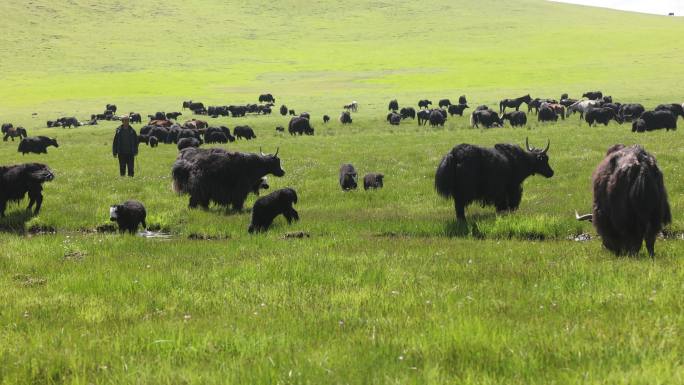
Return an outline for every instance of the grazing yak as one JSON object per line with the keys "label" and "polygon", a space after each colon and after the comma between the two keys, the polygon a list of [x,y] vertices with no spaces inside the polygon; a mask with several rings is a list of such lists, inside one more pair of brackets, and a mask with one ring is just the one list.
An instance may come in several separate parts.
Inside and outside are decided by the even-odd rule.
{"label": "grazing yak", "polygon": [[547,105],[544,105],[540,107],[538,115],[538,121],[541,122],[554,121],[554,122],[558,120],[558,116],[555,110],[551,107]]}
{"label": "grazing yak", "polygon": [[232,206],[233,210],[241,211],[248,194],[254,191],[256,183],[260,183],[267,174],[272,174],[278,177],[284,176],[285,172],[281,167],[278,151],[272,155],[235,152],[231,152],[221,149],[199,149],[189,148],[180,152],[172,168],[173,190],[179,194],[184,193],[190,195],[189,204],[191,208],[201,207],[207,209],[212,202],[223,207]]}
{"label": "grazing yak", "polygon": [[382,188],[383,186],[383,181],[384,175],[380,173],[369,173],[364,176],[364,190]]}
{"label": "grazing yak", "polygon": [[340,167],[339,176],[339,182],[341,187],[343,191],[347,191],[352,190],[357,188],[357,184],[358,176],[356,170],[352,164],[344,164]]}
{"label": "grazing yak", "polygon": [[34,153],[39,154],[43,153],[47,154],[47,147],[52,146],[58,148],[59,146],[55,138],[51,138],[44,136],[38,136],[36,137],[27,137],[21,140],[18,147],[18,152],[20,152],[24,155],[28,153]]}
{"label": "grazing yak", "polygon": [[223,143],[234,142],[236,139],[231,133],[229,128],[225,126],[221,126],[219,127],[210,127],[206,129],[204,133],[205,143]]}
{"label": "grazing yak", "polygon": [[645,110],[644,106],[638,103],[630,103],[626,104],[621,104],[618,112],[618,116],[624,121],[631,121],[638,118]]}
{"label": "grazing yak", "polygon": [[461,144],[454,147],[440,162],[435,175],[435,188],[439,195],[445,198],[453,198],[455,206],[457,220],[465,220],[465,207],[474,202],[479,202],[483,205],[494,205],[499,212],[516,210],[520,203],[523,191],[522,184],[527,177],[536,174],[540,174],[547,178],[553,177],[554,172],[550,166],[547,154],[550,144],[543,150],[530,148],[526,138],[526,149],[510,144],[497,144],[492,148],[485,148],[468,144]]}
{"label": "grazing yak", "polygon": [[194,137],[183,137],[185,138],[180,138],[177,143],[177,147],[179,151],[184,149],[186,148],[193,147],[197,148],[198,147],[202,144],[201,140]]}
{"label": "grazing yak", "polygon": [[345,124],[351,124],[352,122],[352,118],[350,112],[346,111],[345,111],[341,113],[339,119],[340,123]]}
{"label": "grazing yak", "polygon": [[655,111],[669,111],[677,117],[679,117],[680,116],[684,118],[684,106],[680,104],[676,103],[672,103],[670,104],[662,104],[658,105],[655,109]]}
{"label": "grazing yak", "polygon": [[400,123],[402,119],[401,115],[395,112],[392,112],[388,114],[386,118],[387,122],[392,125],[400,125]]}
{"label": "grazing yak", "polygon": [[419,100],[418,104],[419,108],[423,108],[427,109],[432,103],[430,100],[424,99],[423,100]]}
{"label": "grazing yak", "polygon": [[256,139],[256,136],[253,130],[250,126],[238,126],[234,127],[233,132],[234,136],[238,139],[243,139],[243,138],[247,140]]}
{"label": "grazing yak", "polygon": [[302,135],[304,134],[309,135],[314,135],[314,128],[310,124],[310,120],[306,118],[299,116],[301,117],[293,117],[290,121],[288,127],[288,131],[292,136],[297,134]]}
{"label": "grazing yak", "polygon": [[439,109],[433,109],[430,113],[429,118],[430,126],[434,127],[437,126],[444,126],[444,124],[446,120],[446,111]]}
{"label": "grazing yak", "polygon": [[117,106],[113,104],[107,104],[105,110],[112,113],[112,114],[116,113],[117,109]]}
{"label": "grazing yak", "polygon": [[54,179],[54,174],[46,165],[38,163],[23,164],[7,166],[0,166],[0,217],[4,217],[7,204],[10,201],[21,201],[28,192],[29,204],[27,208],[30,211],[35,203],[34,215],[39,214],[42,204],[43,199],[42,190],[42,183],[50,181]]}
{"label": "grazing yak", "polygon": [[265,94],[263,94],[259,95],[258,101],[260,102],[271,103],[275,103],[275,98],[269,93]]}
{"label": "grazing yak", "polygon": [[447,107],[447,108],[452,105],[452,104],[449,99],[440,99],[438,103],[439,108],[442,108]]}
{"label": "grazing yak", "polygon": [[399,109],[398,101],[396,99],[389,101],[388,110],[391,111],[395,111]]}
{"label": "grazing yak", "polygon": [[326,124],[330,121],[330,117],[327,115],[323,115],[323,123]]}
{"label": "grazing yak", "polygon": [[585,97],[590,100],[601,100],[603,97],[603,93],[600,91],[595,91],[593,92],[587,92],[582,95],[583,98],[586,98]]}
{"label": "grazing yak", "polygon": [[453,104],[448,106],[448,110],[447,110],[450,116],[456,115],[463,116],[463,113],[465,109],[469,108],[470,107],[466,104],[462,104],[454,105]]}
{"label": "grazing yak", "polygon": [[285,130],[286,129],[282,126],[278,125],[278,127],[277,125],[275,129],[276,131],[277,132],[284,132]]}
{"label": "grazing yak", "polygon": [[504,120],[508,120],[512,127],[521,126],[525,126],[527,122],[527,117],[525,111],[513,111],[504,113],[501,117],[502,124]]}
{"label": "grazing yak", "polygon": [[640,118],[634,121],[632,125],[632,132],[642,132],[665,128],[667,132],[668,130],[676,130],[677,126],[677,116],[666,110],[659,111],[647,111],[641,114]]}
{"label": "grazing yak", "polygon": [[303,112],[302,114],[301,112],[299,116],[308,120],[310,120],[310,114],[307,112]]}
{"label": "grazing yak", "polygon": [[478,128],[481,123],[485,128],[499,127],[503,126],[503,120],[500,119],[498,114],[495,111],[487,109],[480,110],[476,110],[472,112],[470,120],[471,127]]}
{"label": "grazing yak", "polygon": [[27,137],[27,132],[25,128],[21,127],[13,127],[10,123],[9,127],[5,127],[5,125],[3,125],[2,130],[3,135],[4,133],[3,140],[3,141],[7,141],[8,137],[9,139],[10,137],[13,142],[15,137],[20,137],[18,138],[22,139]]}
{"label": "grazing yak", "polygon": [[147,228],[146,221],[146,212],[145,208],[141,202],[133,200],[129,200],[121,204],[110,206],[110,221],[117,222],[120,233],[128,232],[133,235],[137,230],[140,224],[142,224],[144,230]]}
{"label": "grazing yak", "polygon": [[417,113],[417,117],[418,125],[424,125],[428,122],[430,117],[431,111],[426,109],[422,109],[424,110],[419,110]]}
{"label": "grazing yak", "polygon": [[267,231],[276,217],[282,214],[286,219],[289,224],[299,220],[298,212],[291,206],[297,203],[298,198],[295,190],[291,188],[284,188],[273,192],[265,196],[258,199],[254,204],[252,211],[252,218],[251,223],[248,229],[248,233]]}
{"label": "grazing yak", "polygon": [[416,112],[414,108],[412,107],[405,107],[400,109],[400,114],[403,120],[408,118],[415,119],[416,115]]}
{"label": "grazing yak", "polygon": [[582,216],[576,215],[578,220],[591,220],[602,240],[603,246],[617,255],[628,254],[637,254],[645,241],[649,256],[654,257],[654,246],[657,234],[671,221],[671,213],[662,173],[658,167],[655,157],[638,145],[627,147],[620,144],[612,146],[593,173],[593,201],[592,214]]}
{"label": "grazing yak", "polygon": [[177,120],[180,115],[181,117],[182,113],[180,112],[168,112],[170,113],[166,113],[166,118],[169,119]]}
{"label": "grazing yak", "polygon": [[290,109],[288,112],[290,116],[295,116],[296,114],[295,110],[294,109]]}
{"label": "grazing yak", "polygon": [[139,113],[132,112],[128,114],[130,123],[142,123],[142,117],[140,113]]}
{"label": "grazing yak", "polygon": [[459,98],[458,103],[462,105],[463,105],[467,104],[467,100],[465,95],[461,95]]}
{"label": "grazing yak", "polygon": [[601,107],[599,108],[589,108],[585,113],[584,119],[590,126],[598,124],[603,124],[607,126],[610,120],[614,120],[619,123],[623,123],[617,115],[614,109],[606,107]]}

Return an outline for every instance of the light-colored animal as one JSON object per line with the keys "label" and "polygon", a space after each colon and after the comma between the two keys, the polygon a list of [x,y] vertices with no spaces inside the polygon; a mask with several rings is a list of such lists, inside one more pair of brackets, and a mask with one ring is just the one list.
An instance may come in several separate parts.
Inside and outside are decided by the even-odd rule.
{"label": "light-colored animal", "polygon": [[596,107],[600,106],[600,101],[596,100],[584,100],[576,102],[568,107],[566,113],[566,117],[568,117],[572,114],[576,112],[580,112],[580,118],[583,119],[585,113],[588,108],[592,107]]}

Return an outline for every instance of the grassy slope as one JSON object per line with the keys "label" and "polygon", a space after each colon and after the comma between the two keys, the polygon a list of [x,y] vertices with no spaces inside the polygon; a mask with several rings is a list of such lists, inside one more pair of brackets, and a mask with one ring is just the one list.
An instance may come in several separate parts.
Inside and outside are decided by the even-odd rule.
{"label": "grassy slope", "polygon": [[[634,137],[626,126],[587,129],[574,118],[561,124],[486,131],[466,129],[466,118],[450,119],[444,129],[419,128],[412,122],[390,129],[383,120],[386,101],[397,96],[403,106],[423,97],[468,95],[474,105],[528,92],[545,97],[600,88],[623,101],[640,100],[650,105],[682,99],[682,67],[676,39],[684,28],[680,20],[537,2],[492,2],[476,5],[450,3],[401,5],[376,1],[319,2],[227,3],[221,1],[109,2],[33,0],[30,6],[14,1],[0,3],[0,14],[13,15],[3,22],[0,46],[10,60],[0,61],[0,120],[24,125],[34,134],[55,135],[63,145],[46,156],[20,156],[10,142],[0,145],[0,164],[31,160],[47,162],[59,177],[47,186],[44,212],[34,219],[15,213],[0,226],[53,226],[58,234],[28,238],[1,232],[0,283],[0,382],[135,383],[256,383],[392,383],[676,383],[684,381],[682,369],[682,246],[676,239],[657,242],[658,260],[618,259],[601,250],[598,240],[580,244],[564,238],[591,229],[572,220],[572,209],[590,207],[589,174],[609,144],[640,142],[657,155],[664,171],[675,216],[672,231],[682,230],[682,141],[680,134],[660,132]],[[299,191],[302,222],[288,228],[281,219],[270,234],[251,238],[245,233],[250,216],[186,210],[187,199],[170,192],[169,170],[176,153],[173,147],[141,148],[139,177],[119,181],[109,150],[113,124],[75,130],[40,130],[45,119],[63,114],[85,117],[113,101],[126,111],[174,110],[186,97],[219,104],[251,101],[265,90],[293,108],[313,112],[316,137],[292,138],[275,135],[272,128],[287,121],[276,116],[240,119],[256,128],[258,141],[229,146],[250,152],[280,146],[287,176],[271,179],[273,187],[293,186]],[[456,143],[524,142],[526,135],[539,146],[550,137],[554,179],[529,178],[520,212],[496,218],[488,208],[471,207],[468,212],[485,239],[456,235],[451,204],[434,196],[431,177],[441,156]],[[107,205],[132,197],[146,203],[152,223],[175,234],[169,242],[82,233],[106,222]],[[338,166],[351,160],[361,172],[384,171],[387,177],[384,191],[342,194],[335,181]],[[322,126],[322,113],[337,115],[340,105],[354,99],[362,102],[353,127]],[[311,232],[309,240],[285,241],[280,237],[291,229]],[[193,232],[221,238],[216,241],[187,241]]]}

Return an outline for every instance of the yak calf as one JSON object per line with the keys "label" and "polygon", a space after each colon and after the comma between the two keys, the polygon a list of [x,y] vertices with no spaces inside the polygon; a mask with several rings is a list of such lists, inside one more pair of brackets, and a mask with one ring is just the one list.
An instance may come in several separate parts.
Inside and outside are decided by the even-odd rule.
{"label": "yak calf", "polygon": [[299,217],[298,212],[291,206],[297,203],[297,195],[295,190],[291,188],[284,188],[273,192],[265,196],[258,199],[255,203],[252,210],[252,219],[248,231],[249,233],[267,231],[273,221],[277,216],[282,214],[286,219],[289,225],[293,221],[298,221]]}

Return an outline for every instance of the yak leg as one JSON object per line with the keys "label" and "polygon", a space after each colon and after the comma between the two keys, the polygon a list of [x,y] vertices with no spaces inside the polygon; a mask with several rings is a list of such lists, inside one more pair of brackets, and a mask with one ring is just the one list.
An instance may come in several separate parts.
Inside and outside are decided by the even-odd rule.
{"label": "yak leg", "polygon": [[34,215],[38,215],[40,211],[42,205],[43,197],[41,193],[41,189],[39,189],[29,190],[28,195],[30,200],[29,203],[27,210],[31,210],[32,207],[35,201],[36,206],[35,208]]}
{"label": "yak leg", "polygon": [[293,220],[294,221],[298,221],[299,219],[298,213],[294,208],[290,207],[290,208],[286,210],[283,214],[289,224],[291,224]]}
{"label": "yak leg", "polygon": [[231,200],[232,207],[234,211],[241,212],[243,209],[244,203],[246,199],[249,192],[249,191],[245,192],[241,191],[237,192],[235,192],[232,197]]}
{"label": "yak leg", "polygon": [[3,138],[3,141],[7,141],[8,137],[9,137],[9,133],[6,133]]}
{"label": "yak leg", "polygon": [[454,200],[456,215],[458,221],[464,221],[466,220],[465,215],[465,205],[464,205],[460,203],[456,200]]}
{"label": "yak leg", "polygon": [[5,213],[7,202],[7,201],[3,199],[4,200],[0,200],[0,218],[3,217],[5,217]]}

